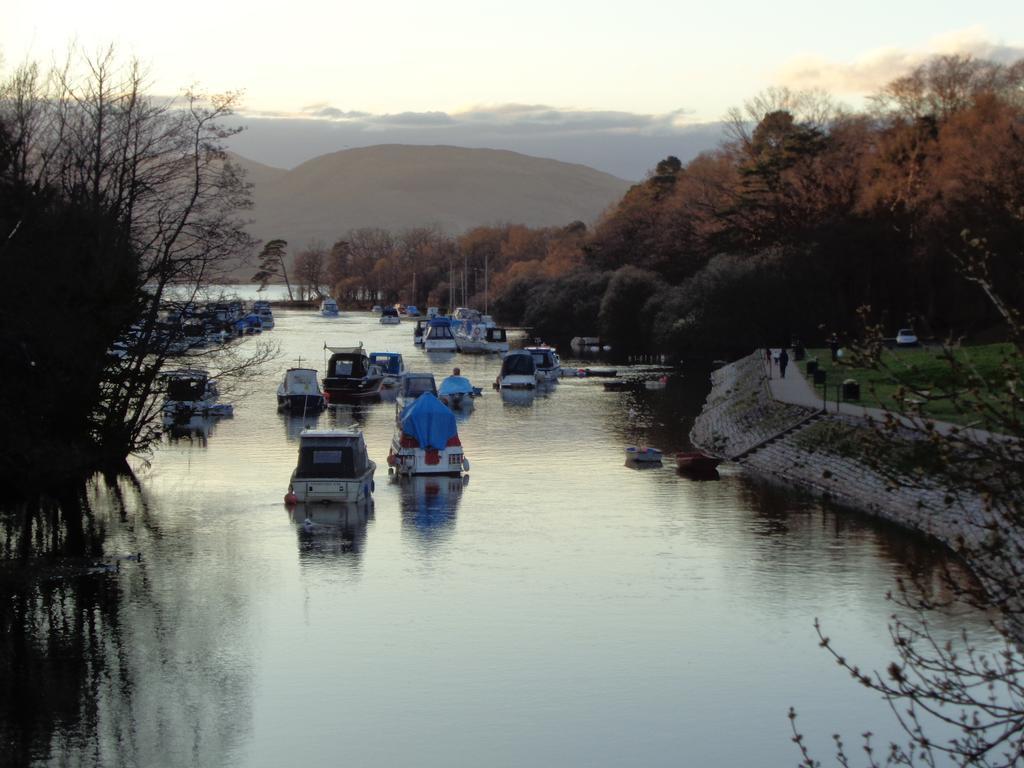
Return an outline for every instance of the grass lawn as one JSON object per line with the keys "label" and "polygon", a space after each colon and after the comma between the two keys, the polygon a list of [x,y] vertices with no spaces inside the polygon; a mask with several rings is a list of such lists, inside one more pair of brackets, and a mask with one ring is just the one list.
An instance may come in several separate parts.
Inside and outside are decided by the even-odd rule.
{"label": "grass lawn", "polygon": [[[807,349],[808,359],[817,359],[820,369],[826,372],[830,396],[834,398],[835,386],[846,379],[855,379],[860,385],[860,399],[852,402],[871,407],[883,407],[898,412],[906,412],[913,403],[898,400],[897,393],[901,386],[905,387],[904,395],[912,401],[922,400],[922,412],[930,418],[966,425],[978,426],[979,416],[961,402],[956,403],[947,395],[956,388],[967,401],[971,397],[963,392],[967,387],[967,376],[957,377],[939,347],[889,348],[882,355],[883,369],[855,367],[843,359],[833,363],[829,349]],[[991,344],[987,345],[961,347],[956,350],[956,360],[970,367],[987,382],[1000,384],[1007,378],[1003,364],[1008,360],[1015,360],[1019,370],[1020,360],[1015,358],[1012,344]],[[1007,398],[996,398],[983,394],[982,399],[1005,406]],[[931,400],[915,395],[914,391],[930,393]],[[799,364],[806,374],[806,360]]]}

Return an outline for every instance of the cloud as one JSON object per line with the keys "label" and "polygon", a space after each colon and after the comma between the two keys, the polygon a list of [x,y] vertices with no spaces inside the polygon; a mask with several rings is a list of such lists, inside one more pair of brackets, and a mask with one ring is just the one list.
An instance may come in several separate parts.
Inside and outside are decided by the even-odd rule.
{"label": "cloud", "polygon": [[991,41],[983,27],[970,27],[936,37],[916,48],[886,48],[869,51],[848,62],[840,62],[816,55],[793,58],[776,72],[776,79],[780,84],[800,89],[819,88],[831,93],[861,95],[873,92],[892,80],[905,74],[934,56],[946,54],[968,55],[1005,64],[1024,58],[1024,45]]}
{"label": "cloud", "polygon": [[485,129],[499,133],[530,134],[586,132],[637,132],[653,134],[673,134],[687,126],[686,118],[691,112],[683,108],[660,114],[648,114],[609,110],[592,110],[568,109],[539,104],[516,104],[478,105],[456,112],[431,111],[372,114],[367,112],[340,109],[324,102],[305,106],[300,113],[242,112],[250,118],[315,119],[343,123],[350,128],[370,131],[385,128],[389,130],[407,128],[411,130],[438,127]]}

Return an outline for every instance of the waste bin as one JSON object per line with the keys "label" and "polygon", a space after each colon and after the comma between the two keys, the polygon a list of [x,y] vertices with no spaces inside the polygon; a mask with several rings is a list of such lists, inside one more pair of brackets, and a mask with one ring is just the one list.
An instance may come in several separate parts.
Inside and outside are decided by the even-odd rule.
{"label": "waste bin", "polygon": [[856,380],[850,379],[845,379],[842,385],[842,396],[844,400],[860,400],[860,393],[859,384]]}
{"label": "waste bin", "polygon": [[806,370],[809,375],[814,375],[818,370],[818,361],[815,359],[809,359],[806,363]]}
{"label": "waste bin", "polygon": [[820,385],[825,384],[826,380],[826,371],[816,368],[813,373],[813,380],[815,385]]}

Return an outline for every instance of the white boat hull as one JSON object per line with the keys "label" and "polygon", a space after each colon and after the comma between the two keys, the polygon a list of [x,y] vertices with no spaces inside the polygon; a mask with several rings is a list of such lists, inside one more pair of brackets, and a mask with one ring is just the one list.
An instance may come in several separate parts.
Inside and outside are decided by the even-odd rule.
{"label": "white boat hull", "polygon": [[460,446],[452,446],[437,450],[426,450],[422,448],[403,448],[397,441],[393,440],[387,463],[399,474],[406,475],[460,475],[464,469],[468,471],[468,463]]}
{"label": "white boat hull", "polygon": [[424,349],[428,352],[434,351],[439,352],[452,352],[458,350],[454,339],[440,339],[436,340],[427,338],[424,343]]}
{"label": "white boat hull", "polygon": [[291,483],[291,488],[298,501],[306,503],[327,502],[353,502],[362,500],[370,497],[374,489],[373,476],[376,465],[370,461],[368,470],[360,477],[348,479],[336,478],[308,478],[296,479],[293,472]]}
{"label": "white boat hull", "polygon": [[401,323],[401,319],[399,317],[391,316],[382,316],[379,321],[380,324],[389,325],[396,325]]}

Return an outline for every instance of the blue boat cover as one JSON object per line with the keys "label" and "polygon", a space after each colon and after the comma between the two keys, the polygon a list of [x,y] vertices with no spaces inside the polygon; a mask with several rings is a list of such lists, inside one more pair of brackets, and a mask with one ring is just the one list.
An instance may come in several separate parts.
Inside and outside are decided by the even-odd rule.
{"label": "blue boat cover", "polygon": [[451,318],[438,316],[430,319],[429,318],[428,325],[437,327],[438,326],[447,326],[451,327],[453,324]]}
{"label": "blue boat cover", "polygon": [[456,376],[452,375],[443,380],[439,387],[439,396],[459,394],[471,394],[473,389],[469,380],[462,376]]}
{"label": "blue boat cover", "polygon": [[425,392],[403,409],[400,418],[402,432],[415,438],[423,448],[443,449],[451,437],[458,435],[455,417],[450,409],[444,405],[430,392]]}

